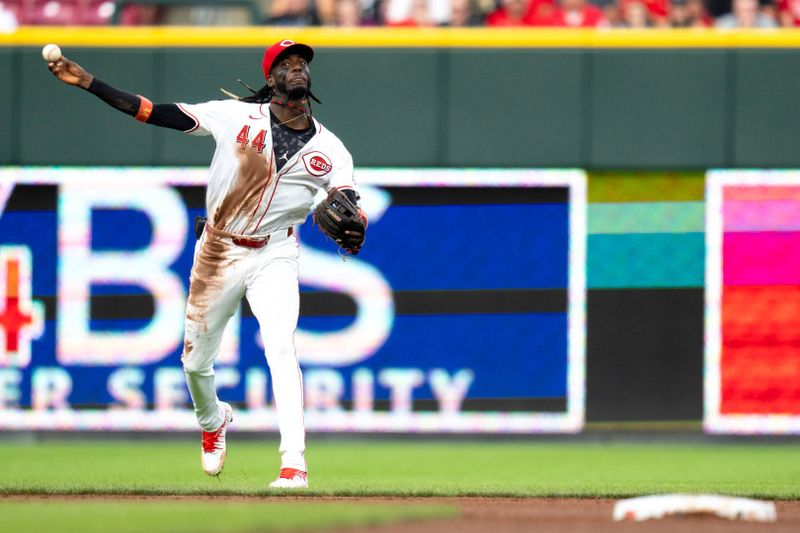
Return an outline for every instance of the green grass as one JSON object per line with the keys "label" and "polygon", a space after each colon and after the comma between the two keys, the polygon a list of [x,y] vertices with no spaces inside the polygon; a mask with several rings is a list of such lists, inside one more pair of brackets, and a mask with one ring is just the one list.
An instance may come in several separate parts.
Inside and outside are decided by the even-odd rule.
{"label": "green grass", "polygon": [[286,531],[363,526],[372,526],[389,522],[451,517],[456,515],[455,508],[441,505],[400,505],[378,504],[367,506],[344,502],[317,503],[305,502],[261,502],[219,501],[215,502],[181,501],[50,501],[13,502],[0,500],[0,510],[4,532],[27,532],[138,533],[144,531],[152,533],[202,533],[272,531]]}
{"label": "green grass", "polygon": [[[608,443],[484,443],[399,441],[315,441],[311,437],[307,454],[311,489],[302,495],[374,496],[624,497],[665,492],[714,493],[774,499],[800,499],[800,447],[795,445]],[[277,441],[237,441],[235,433],[230,435],[228,461],[220,479],[203,476],[199,463],[199,442],[72,442],[21,444],[0,442],[0,494],[89,494],[276,495],[266,487],[278,471]]]}

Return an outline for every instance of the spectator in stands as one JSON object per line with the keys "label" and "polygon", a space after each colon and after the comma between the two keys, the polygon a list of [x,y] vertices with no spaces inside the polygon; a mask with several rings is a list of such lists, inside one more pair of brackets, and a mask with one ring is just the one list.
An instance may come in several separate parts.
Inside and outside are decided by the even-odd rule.
{"label": "spectator in stands", "polygon": [[686,0],[686,5],[689,10],[691,19],[697,21],[697,26],[706,27],[713,27],[714,23],[714,19],[711,14],[708,7],[707,0]]}
{"label": "spectator in stands", "polygon": [[559,7],[556,0],[530,0],[528,12],[526,19],[529,24],[535,26],[551,26],[558,25],[556,19],[555,19],[558,8]]}
{"label": "spectator in stands", "polygon": [[600,8],[607,22],[610,27],[623,27],[621,7],[617,2],[617,0],[591,0],[593,4]]}
{"label": "spectator in stands", "polygon": [[670,0],[642,0],[647,10],[649,20],[651,25],[655,27],[669,27],[669,13],[671,2]]}
{"label": "spectator in stands", "polygon": [[334,25],[340,27],[358,27],[363,25],[361,5],[360,0],[336,0],[334,7]]}
{"label": "spectator in stands", "polygon": [[776,4],[775,0],[759,0],[759,8],[760,12],[769,18],[775,21],[776,25],[780,26],[779,18],[778,13],[778,8]]}
{"label": "spectator in stands", "polygon": [[560,7],[556,11],[551,25],[562,27],[586,28],[593,27],[607,27],[609,24],[602,11],[599,7],[589,3],[585,0],[561,0]]}
{"label": "spectator in stands", "polygon": [[669,16],[670,24],[671,27],[680,28],[696,27],[692,19],[690,11],[686,0],[672,0]]}
{"label": "spectator in stands", "polygon": [[374,0],[357,0],[353,1],[349,0],[311,0],[314,1],[317,17],[322,25],[344,27],[373,26],[377,25],[376,17],[377,4],[381,3]]}
{"label": "spectator in stands", "polygon": [[[630,27],[631,22],[638,23],[637,19],[640,9],[637,5],[629,10],[629,4],[641,4],[645,11],[646,27],[669,27],[669,20],[670,0],[618,0],[617,6],[619,12],[616,16],[608,17],[609,10],[603,10],[607,17],[613,25]],[[625,22],[625,18],[633,17],[633,21]],[[617,24],[613,24],[615,18],[620,20]]]}
{"label": "spectator in stands", "polygon": [[778,15],[781,26],[786,27],[793,27],[800,26],[800,0],[778,0]]}
{"label": "spectator in stands", "polygon": [[715,25],[718,28],[772,28],[777,27],[777,23],[775,19],[766,15],[759,10],[758,0],[733,0],[732,5],[732,12],[722,16],[717,19]]}
{"label": "spectator in stands", "polygon": [[483,19],[473,10],[473,4],[471,0],[451,0],[451,12],[450,21],[448,25],[452,27],[464,27],[483,26]]}
{"label": "spectator in stands", "polygon": [[385,24],[389,26],[410,27],[426,27],[449,24],[451,9],[450,0],[384,0],[385,6]]}
{"label": "spectator in stands", "polygon": [[168,8],[164,6],[148,5],[126,4],[122,9],[120,16],[120,24],[125,26],[142,25],[155,25],[159,23],[166,13]]}
{"label": "spectator in stands", "polygon": [[500,6],[495,10],[488,14],[486,18],[486,25],[491,26],[509,27],[510,26],[550,26],[554,25],[554,18],[556,10],[555,0],[501,0]]}
{"label": "spectator in stands", "polygon": [[494,27],[524,26],[531,25],[528,19],[529,6],[527,0],[501,0],[500,7],[486,17],[486,25]]}
{"label": "spectator in stands", "polygon": [[693,27],[697,28],[713,26],[714,20],[708,13],[705,5],[704,0],[672,0],[670,11],[670,26],[675,27],[685,27],[683,28]]}
{"label": "spectator in stands", "polygon": [[267,23],[271,25],[300,27],[307,26],[315,26],[320,24],[315,7],[311,0],[275,0],[271,6],[270,13],[270,17]]}
{"label": "spectator in stands", "polygon": [[310,0],[314,5],[314,10],[320,25],[335,25],[337,4],[337,0]]}
{"label": "spectator in stands", "polygon": [[387,6],[385,25],[391,27],[428,27],[434,25],[428,13],[427,0],[411,0],[411,3],[404,0],[386,0]]}
{"label": "spectator in stands", "polygon": [[621,3],[619,9],[621,12],[618,23],[614,24],[617,27],[630,28],[634,28],[638,29],[650,27],[652,26],[648,16],[648,12],[647,8],[643,2],[639,0],[629,0]]}
{"label": "spectator in stands", "polygon": [[18,19],[14,12],[6,7],[3,2],[0,2],[0,33],[12,33],[18,28]]}

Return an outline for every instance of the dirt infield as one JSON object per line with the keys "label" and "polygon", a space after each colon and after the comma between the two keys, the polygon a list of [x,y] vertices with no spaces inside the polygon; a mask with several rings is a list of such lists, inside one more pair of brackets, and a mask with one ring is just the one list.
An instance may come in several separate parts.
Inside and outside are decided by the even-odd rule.
{"label": "dirt infield", "polygon": [[757,532],[784,533],[800,531],[800,501],[777,502],[778,518],[777,523],[759,523],[729,520],[710,515],[675,516],[663,519],[638,522],[614,522],[611,517],[615,500],[594,499],[496,498],[387,498],[319,497],[261,498],[257,497],[125,496],[62,496],[28,495],[24,496],[0,496],[0,501],[25,501],[46,500],[73,501],[77,499],[110,501],[119,500],[157,501],[170,500],[220,500],[253,502],[257,501],[334,502],[339,501],[351,503],[409,505],[443,504],[456,506],[460,511],[460,516],[452,519],[402,523],[376,527],[334,530],[340,533],[359,533],[367,531],[382,533],[513,533],[534,531],[541,532],[619,532],[674,533]]}
{"label": "dirt infield", "polygon": [[[430,533],[435,532],[488,533],[546,532],[614,532],[623,531],[655,533],[695,532],[699,533],[761,531],[776,533],[800,531],[800,502],[777,502],[778,522],[767,524],[729,520],[710,515],[691,515],[639,522],[614,522],[611,517],[615,500],[569,499],[436,498],[406,500],[415,503],[429,502],[455,504],[461,511],[461,516],[457,519],[400,524],[373,528],[369,530],[384,533]],[[364,502],[376,502],[374,498]],[[389,502],[399,500],[380,500]]]}

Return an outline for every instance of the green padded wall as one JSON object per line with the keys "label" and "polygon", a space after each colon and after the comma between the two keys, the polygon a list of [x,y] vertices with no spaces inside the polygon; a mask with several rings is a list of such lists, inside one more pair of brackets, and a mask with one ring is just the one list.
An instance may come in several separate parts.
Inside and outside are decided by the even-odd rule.
{"label": "green padded wall", "polygon": [[[13,160],[17,137],[13,133],[16,126],[15,121],[18,117],[16,114],[17,105],[14,98],[19,95],[15,92],[14,76],[7,75],[0,78],[0,117],[3,117],[0,121],[0,162]],[[14,66],[14,56],[9,48],[4,49],[0,48],[0,72],[12,73]]]}
{"label": "green padded wall", "polygon": [[[74,87],[68,86],[54,78],[41,58],[40,49],[24,48],[19,51],[18,78],[21,90],[19,97],[20,106],[18,162],[22,164],[43,165],[55,164],[76,165],[122,165],[151,164],[154,160],[155,139],[147,127],[112,109],[94,96]],[[155,55],[151,49],[88,49],[77,48],[69,51],[69,57],[99,78],[121,88],[144,95],[154,94],[156,85]]]}
{"label": "green padded wall", "polygon": [[737,58],[734,82],[735,98],[733,107],[734,125],[734,158],[733,165],[743,167],[797,167],[800,163],[800,107],[797,103],[800,92],[800,50],[741,50],[735,52]]}
{"label": "green padded wall", "polygon": [[518,50],[455,50],[451,52],[448,83],[445,88],[448,127],[443,132],[447,139],[447,147],[443,163],[447,166],[495,166],[498,159],[508,166],[548,167],[575,166],[581,160],[583,119],[586,112],[581,92],[585,82],[582,51]]}
{"label": "green padded wall", "polygon": [[[324,104],[314,106],[316,116],[346,143],[358,166],[446,166],[575,167],[597,170],[676,170],[718,167],[800,167],[799,132],[800,108],[794,104],[800,89],[800,49],[603,49],[341,48],[319,47],[312,68],[313,88]],[[48,71],[35,47],[0,48],[0,68],[14,75],[0,78],[0,98],[4,119],[0,121],[0,164],[77,165],[207,165],[213,153],[213,140],[141,125],[80,90],[60,84]],[[235,78],[260,88],[262,48],[78,48],[66,49],[67,54],[102,79],[118,87],[150,97],[155,102],[198,102],[221,98],[220,86],[244,95]]]}
{"label": "green padded wall", "polygon": [[[223,88],[240,96],[250,94],[235,80],[240,79],[255,89],[261,88],[264,82],[260,67],[262,50],[253,49],[200,49],[195,52],[173,49],[166,49],[160,54],[159,69],[159,100],[164,102],[195,103],[229,98],[218,89]],[[157,156],[158,164],[181,165],[209,165],[214,151],[214,142],[211,136],[190,136],[176,131],[154,128],[159,144]]]}
{"label": "green padded wall", "polygon": [[[437,164],[441,147],[436,128],[441,125],[438,102],[445,75],[440,66],[440,53],[432,50],[365,50],[319,48],[311,67],[313,91],[323,103],[313,105],[315,116],[344,141],[358,166],[393,165],[429,166]],[[197,102],[224,97],[217,88],[222,87],[242,96],[247,93],[235,80],[240,78],[254,88],[260,88],[265,82],[261,69],[262,49],[203,49],[201,54],[172,49],[163,52],[162,66],[163,94],[166,101]],[[171,164],[207,164],[212,154],[211,141],[160,133],[162,150],[158,160]]]}
{"label": "green padded wall", "polygon": [[588,129],[590,137],[589,157],[584,166],[591,168],[691,168],[721,166],[725,164],[726,138],[728,131],[726,113],[728,104],[727,52],[712,50],[604,50],[593,52],[589,77],[591,114]]}
{"label": "green padded wall", "polygon": [[324,104],[315,106],[315,113],[324,125],[339,136],[351,152],[357,166],[432,166],[440,163],[441,93],[447,74],[442,66],[441,51],[429,49],[319,49],[311,67],[314,92]]}

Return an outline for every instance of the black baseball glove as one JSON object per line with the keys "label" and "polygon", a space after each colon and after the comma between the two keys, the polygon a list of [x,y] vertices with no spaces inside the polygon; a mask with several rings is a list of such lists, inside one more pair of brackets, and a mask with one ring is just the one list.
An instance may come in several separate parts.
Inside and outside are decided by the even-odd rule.
{"label": "black baseball glove", "polygon": [[366,216],[348,196],[341,190],[335,188],[330,190],[328,197],[317,205],[312,216],[313,220],[324,233],[336,242],[339,247],[348,253],[355,255],[359,253],[360,249],[364,242],[367,222]]}

